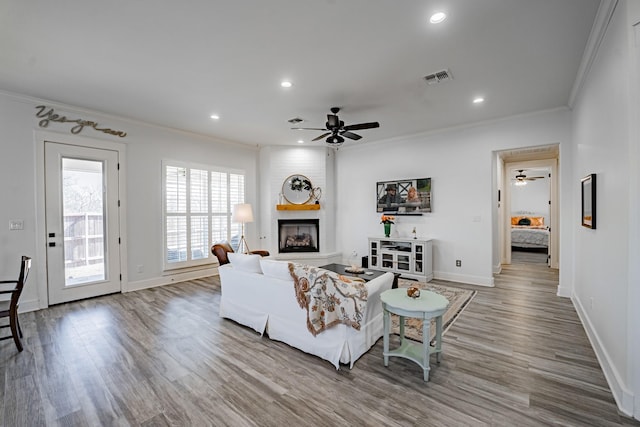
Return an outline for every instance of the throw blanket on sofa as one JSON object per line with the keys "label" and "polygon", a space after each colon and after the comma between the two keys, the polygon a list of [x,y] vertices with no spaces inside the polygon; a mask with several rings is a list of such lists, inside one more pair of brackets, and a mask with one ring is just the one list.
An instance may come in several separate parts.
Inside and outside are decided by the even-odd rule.
{"label": "throw blanket on sofa", "polygon": [[306,309],[307,313],[307,327],[313,336],[334,325],[342,323],[350,326],[359,331],[368,296],[368,292],[364,282],[360,279],[343,276],[327,270],[302,264],[289,263],[289,270],[294,281],[294,286],[297,300],[301,308]]}

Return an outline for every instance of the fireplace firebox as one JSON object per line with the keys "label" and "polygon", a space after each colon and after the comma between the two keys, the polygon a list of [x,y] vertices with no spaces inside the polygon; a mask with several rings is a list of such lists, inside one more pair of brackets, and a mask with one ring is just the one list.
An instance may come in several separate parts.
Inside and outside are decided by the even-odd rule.
{"label": "fireplace firebox", "polygon": [[278,226],[279,253],[304,252],[319,252],[319,219],[278,219]]}

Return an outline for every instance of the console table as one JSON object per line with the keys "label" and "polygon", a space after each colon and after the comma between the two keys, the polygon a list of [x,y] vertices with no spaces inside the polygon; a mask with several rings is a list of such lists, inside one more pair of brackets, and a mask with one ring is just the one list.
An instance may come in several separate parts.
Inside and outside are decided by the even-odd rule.
{"label": "console table", "polygon": [[369,268],[381,271],[389,271],[400,274],[404,276],[427,282],[433,279],[432,248],[432,239],[426,239],[400,238],[369,237]]}
{"label": "console table", "polygon": [[[384,365],[388,366],[390,356],[406,358],[418,364],[423,370],[424,381],[428,381],[430,368],[429,359],[431,354],[436,354],[436,361],[440,363],[442,348],[442,317],[450,302],[443,296],[434,292],[422,290],[419,298],[408,297],[405,288],[386,290],[380,296],[383,306],[383,349]],[[404,337],[404,317],[418,318],[423,320],[423,343],[415,342]],[[393,351],[389,351],[390,317],[390,313],[400,316],[399,323],[401,345]],[[431,318],[435,318],[436,328],[435,345],[431,347],[430,324]]]}

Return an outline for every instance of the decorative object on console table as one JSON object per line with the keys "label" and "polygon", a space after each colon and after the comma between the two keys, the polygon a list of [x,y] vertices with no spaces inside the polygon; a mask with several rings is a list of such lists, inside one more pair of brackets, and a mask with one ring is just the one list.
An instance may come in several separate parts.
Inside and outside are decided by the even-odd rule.
{"label": "decorative object on console table", "polygon": [[391,226],[394,222],[395,218],[394,216],[386,215],[383,214],[381,217],[381,223],[384,224],[384,229],[385,237],[390,237],[391,230]]}
{"label": "decorative object on console table", "polygon": [[238,248],[238,252],[248,254],[249,250],[244,234],[244,227],[245,223],[253,222],[254,221],[251,204],[235,204],[233,210],[232,221],[236,223],[242,223],[242,228],[241,237]]}

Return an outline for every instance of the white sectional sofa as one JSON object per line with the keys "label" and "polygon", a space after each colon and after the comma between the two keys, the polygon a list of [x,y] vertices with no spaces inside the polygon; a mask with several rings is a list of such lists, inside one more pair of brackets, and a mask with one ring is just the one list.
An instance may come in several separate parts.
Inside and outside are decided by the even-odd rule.
{"label": "white sectional sofa", "polygon": [[360,331],[343,324],[336,325],[314,336],[307,330],[306,318],[306,310],[300,307],[296,299],[293,279],[290,274],[287,262],[263,258],[257,255],[229,254],[230,264],[223,265],[219,269],[221,284],[220,316],[252,328],[261,334],[266,332],[271,339],[284,342],[307,353],[315,355],[330,362],[338,369],[340,363],[347,364],[352,367],[355,361],[371,348],[383,334],[383,319],[380,293],[391,288],[394,276],[391,272],[367,282],[368,297]]}

